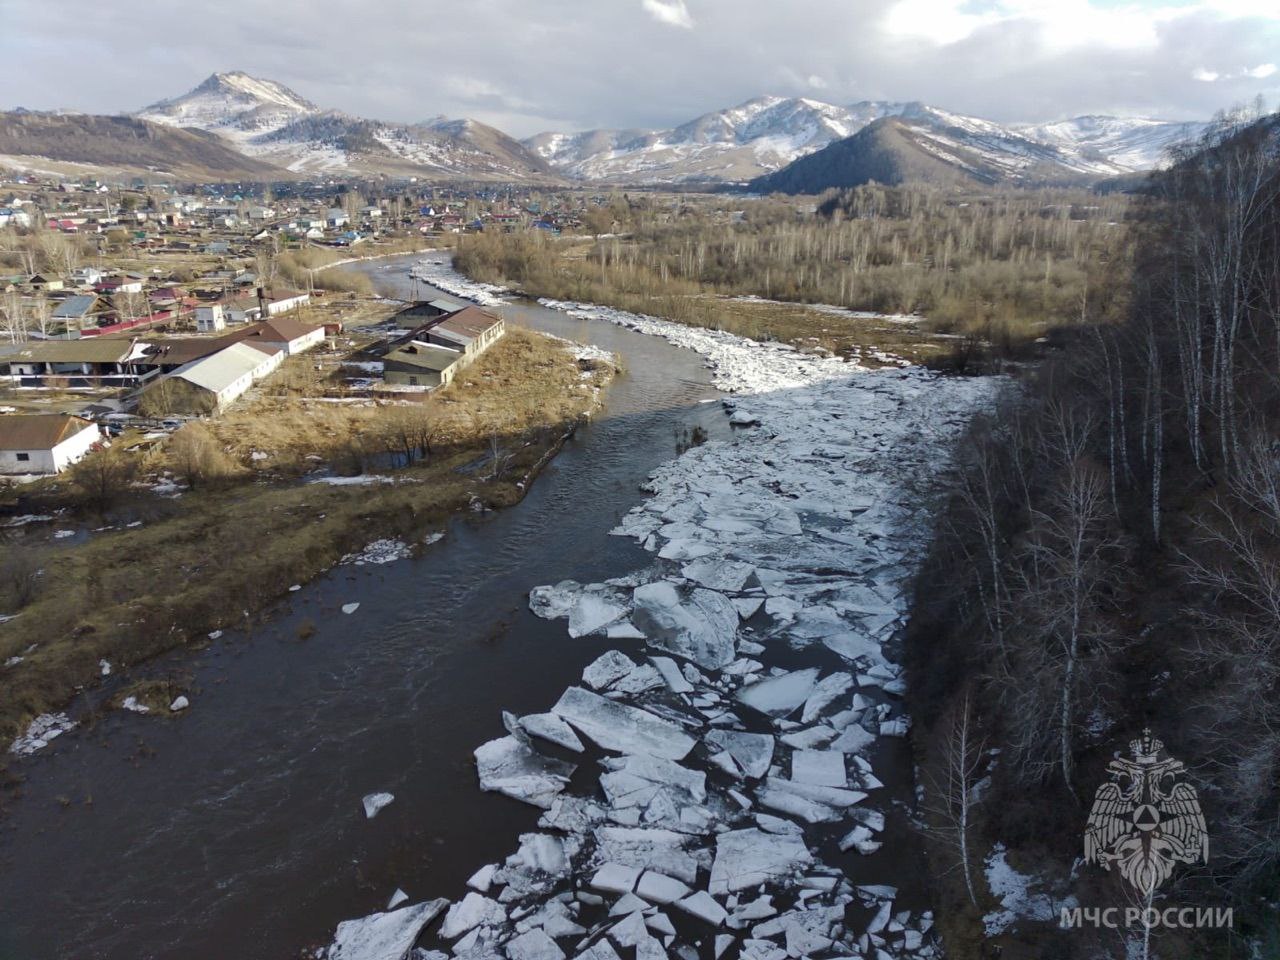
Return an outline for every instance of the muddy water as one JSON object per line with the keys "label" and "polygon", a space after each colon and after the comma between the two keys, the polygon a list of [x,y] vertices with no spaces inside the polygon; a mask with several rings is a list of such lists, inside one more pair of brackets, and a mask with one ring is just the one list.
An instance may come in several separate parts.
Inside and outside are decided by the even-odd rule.
{"label": "muddy water", "polygon": [[[417,559],[378,567],[344,567],[292,594],[252,636],[229,634],[200,653],[176,655],[150,669],[187,671],[194,691],[191,711],[174,722],[114,713],[93,729],[66,735],[43,755],[16,765],[29,778],[22,798],[0,822],[0,960],[296,957],[303,946],[327,941],[337,920],[379,910],[398,886],[415,898],[454,894],[476,867],[509,854],[518,833],[534,828],[537,810],[477,789],[470,751],[502,732],[499,710],[543,711],[599,652],[598,640],[569,641],[562,624],[539,621],[524,606],[529,587],[566,578],[597,580],[628,572],[650,559],[633,542],[606,533],[643,496],[637,487],[652,468],[674,456],[677,432],[701,425],[715,438],[727,428],[699,356],[606,323],[578,321],[531,304],[500,308],[511,321],[621,352],[627,372],[610,388],[606,411],[575,437],[515,509],[454,522],[446,540]],[[408,296],[407,259],[361,264],[388,296]],[[365,821],[359,799],[373,791],[391,791],[397,799],[372,821]],[[298,640],[299,626],[309,620],[318,628],[310,639]],[[344,617],[340,605],[359,601],[359,610]],[[254,550],[253,531],[246,529],[244,549]]]}

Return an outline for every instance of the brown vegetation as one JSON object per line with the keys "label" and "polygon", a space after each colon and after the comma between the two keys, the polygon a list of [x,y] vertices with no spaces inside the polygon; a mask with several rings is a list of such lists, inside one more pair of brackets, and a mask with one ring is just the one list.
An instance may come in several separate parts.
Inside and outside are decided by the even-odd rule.
{"label": "brown vegetation", "polygon": [[689,208],[669,224],[636,213],[633,234],[572,243],[530,235],[488,233],[463,237],[453,259],[460,270],[481,280],[513,283],[532,295],[600,303],[751,336],[770,335],[795,343],[836,321],[830,316],[807,311],[763,329],[749,307],[724,297],[748,295],[797,303],[824,303],[863,311],[924,315],[927,331],[979,337],[1009,353],[1057,325],[1111,319],[1124,308],[1114,297],[1128,271],[1132,251],[1126,221],[1129,201],[1121,195],[1103,197],[1080,191],[1006,191],[962,195],[925,187],[886,188],[872,185],[826,196],[815,215],[778,200],[744,201],[740,215],[731,219],[704,208]]}

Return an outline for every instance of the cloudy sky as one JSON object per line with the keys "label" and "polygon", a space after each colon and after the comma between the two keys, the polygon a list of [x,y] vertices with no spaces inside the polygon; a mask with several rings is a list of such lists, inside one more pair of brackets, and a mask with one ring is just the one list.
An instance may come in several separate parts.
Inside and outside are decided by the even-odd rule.
{"label": "cloudy sky", "polygon": [[1,107],[61,108],[118,114],[185,91],[213,72],[237,69],[284,83],[319,105],[384,119],[410,121],[439,115],[476,117],[520,136],[547,129],[668,126],[760,94],[801,95],[838,103],[867,99],[913,100],[1002,121],[1044,121],[1091,111],[1195,119],[1262,94],[1274,110],[1280,100],[1280,0],[466,0],[446,3],[441,0],[256,0],[57,0],[4,0],[0,47]]}

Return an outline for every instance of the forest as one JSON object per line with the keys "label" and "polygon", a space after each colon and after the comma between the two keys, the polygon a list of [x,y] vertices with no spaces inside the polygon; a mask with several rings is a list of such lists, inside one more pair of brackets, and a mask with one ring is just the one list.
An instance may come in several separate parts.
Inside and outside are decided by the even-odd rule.
{"label": "forest", "polygon": [[825,194],[813,210],[776,198],[734,200],[740,207],[686,203],[676,213],[658,217],[647,198],[616,199],[595,224],[597,237],[583,242],[524,234],[484,233],[462,237],[454,258],[458,268],[477,279],[515,284],[531,295],[594,302],[738,333],[734,306],[714,298],[747,295],[798,303],[830,304],[861,311],[924,315],[923,327],[931,332],[979,338],[1007,355],[1060,324],[1110,319],[1122,309],[1110,293],[1122,289],[1131,261],[1128,198],[1122,194],[1101,195],[1083,191],[1005,189],[971,194],[922,185],[891,187],[873,184]]}
{"label": "forest", "polygon": [[[1235,930],[1160,931],[1161,956],[1247,956],[1246,939],[1267,957],[1280,955],[1275,893],[1280,887],[1280,391],[1280,116],[1226,118],[1149,182],[1132,210],[1133,270],[1122,314],[1113,321],[1060,331],[1059,348],[974,425],[962,451],[957,491],[944,510],[921,578],[907,640],[912,702],[926,782],[932,784],[938,882],[950,899],[947,931],[954,955],[975,955],[988,902],[966,886],[998,842],[1008,847],[1009,862],[1076,893],[1082,905],[1126,905],[1116,873],[1078,864],[1089,806],[1110,762],[1148,727],[1185,766],[1203,807],[1210,837],[1208,865],[1179,865],[1155,903],[1233,906]],[[1124,931],[1059,931],[1055,921],[1025,941],[1040,956],[1085,957],[1116,949]]]}

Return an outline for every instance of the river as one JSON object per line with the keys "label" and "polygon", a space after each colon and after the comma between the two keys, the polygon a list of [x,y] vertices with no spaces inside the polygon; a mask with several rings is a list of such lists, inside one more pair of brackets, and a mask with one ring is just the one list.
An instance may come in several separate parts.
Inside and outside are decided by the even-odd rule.
{"label": "river", "polygon": [[[543,711],[600,651],[596,642],[567,639],[562,626],[532,616],[525,601],[531,587],[568,578],[589,581],[627,573],[650,559],[632,540],[607,534],[643,495],[638,487],[655,467],[675,456],[678,434],[700,425],[714,439],[728,431],[702,358],[657,338],[522,302],[498,308],[508,321],[620,352],[626,371],[609,389],[604,410],[564,448],[518,507],[453,522],[447,539],[418,558],[378,567],[342,566],[285,599],[253,636],[229,632],[199,653],[179,652],[148,668],[190,672],[193,707],[174,721],[118,713],[64,736],[43,753],[15,764],[28,783],[0,824],[0,958],[7,960],[211,960],[296,957],[304,946],[327,943],[337,920],[382,909],[390,891],[402,886],[417,898],[454,895],[477,866],[506,856],[517,833],[533,828],[538,810],[476,788],[472,749],[501,733],[499,710]],[[356,264],[388,296],[408,297],[407,257]],[[370,822],[361,811],[362,795],[389,790],[396,800]],[[306,618],[318,624],[314,637],[298,640],[298,626]],[[359,601],[357,613],[343,617],[340,605]]]}

